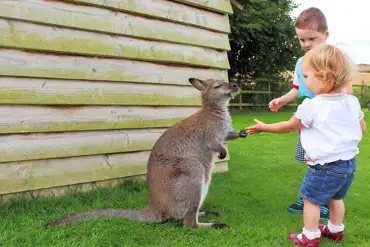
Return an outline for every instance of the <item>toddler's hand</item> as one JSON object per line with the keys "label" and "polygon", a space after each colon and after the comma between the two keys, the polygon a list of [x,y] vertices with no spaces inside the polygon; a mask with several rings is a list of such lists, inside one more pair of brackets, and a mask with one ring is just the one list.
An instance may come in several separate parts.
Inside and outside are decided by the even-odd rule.
{"label": "toddler's hand", "polygon": [[281,98],[276,98],[269,102],[269,107],[271,111],[276,112],[280,109],[283,105],[281,101]]}
{"label": "toddler's hand", "polygon": [[265,130],[266,124],[256,119],[254,120],[256,124],[252,126],[246,128],[247,133],[252,135],[257,133],[262,132]]}

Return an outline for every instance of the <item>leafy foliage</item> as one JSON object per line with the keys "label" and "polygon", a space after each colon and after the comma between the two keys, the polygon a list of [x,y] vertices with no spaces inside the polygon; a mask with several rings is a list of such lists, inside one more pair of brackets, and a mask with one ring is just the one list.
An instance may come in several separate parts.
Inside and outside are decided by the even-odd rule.
{"label": "leafy foliage", "polygon": [[[295,63],[299,56],[304,55],[302,51],[295,33],[294,20],[289,13],[296,7],[292,0],[238,0],[244,7],[243,11],[235,8],[234,15],[230,16],[231,31],[230,38],[231,50],[229,53],[229,59],[231,66],[229,73],[229,78],[246,78],[255,79],[261,77],[270,77],[275,78],[283,72],[294,69]],[[260,88],[257,84],[255,88]]]}

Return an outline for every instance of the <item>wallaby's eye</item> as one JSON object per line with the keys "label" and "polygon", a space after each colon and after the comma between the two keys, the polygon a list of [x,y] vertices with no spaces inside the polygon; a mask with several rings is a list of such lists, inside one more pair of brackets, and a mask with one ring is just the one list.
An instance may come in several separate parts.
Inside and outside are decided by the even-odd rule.
{"label": "wallaby's eye", "polygon": [[217,85],[213,88],[217,89],[221,87],[223,85]]}

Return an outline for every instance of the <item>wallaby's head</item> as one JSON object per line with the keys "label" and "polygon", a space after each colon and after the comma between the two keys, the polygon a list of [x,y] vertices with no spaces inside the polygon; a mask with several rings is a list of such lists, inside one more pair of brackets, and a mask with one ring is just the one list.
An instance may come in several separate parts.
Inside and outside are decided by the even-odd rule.
{"label": "wallaby's head", "polygon": [[229,101],[236,93],[240,91],[240,89],[238,85],[234,83],[225,82],[221,80],[215,80],[211,79],[203,80],[195,78],[189,78],[189,82],[198,90],[201,92],[202,102],[204,106],[213,107],[219,107],[223,108],[227,105]]}

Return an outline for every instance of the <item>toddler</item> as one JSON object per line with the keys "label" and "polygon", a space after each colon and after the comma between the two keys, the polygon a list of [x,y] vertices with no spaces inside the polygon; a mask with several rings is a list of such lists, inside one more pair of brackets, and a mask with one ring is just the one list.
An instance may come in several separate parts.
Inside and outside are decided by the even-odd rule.
{"label": "toddler", "polygon": [[[303,216],[304,224],[302,233],[291,233],[288,238],[291,242],[298,246],[307,246],[314,247],[319,246],[319,237],[326,237],[334,241],[342,242],[344,234],[344,226],[343,222],[345,210],[343,199],[347,194],[355,176],[356,170],[356,162],[355,157],[359,152],[358,145],[366,129],[366,125],[363,119],[364,115],[358,100],[355,96],[342,93],[343,88],[347,87],[350,80],[351,63],[348,57],[340,50],[334,46],[325,44],[319,44],[306,53],[302,62],[302,73],[305,78],[305,86],[317,96],[313,98],[306,98],[298,108],[294,115],[287,121],[270,124],[255,120],[256,124],[246,129],[249,134],[253,134],[261,132],[281,133],[295,131],[301,128],[301,143],[304,150],[308,166],[308,170],[301,185],[300,193],[304,200]],[[330,212],[330,217],[327,225],[320,225],[320,205],[329,204]]]}

